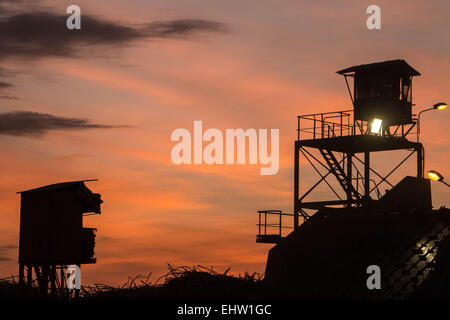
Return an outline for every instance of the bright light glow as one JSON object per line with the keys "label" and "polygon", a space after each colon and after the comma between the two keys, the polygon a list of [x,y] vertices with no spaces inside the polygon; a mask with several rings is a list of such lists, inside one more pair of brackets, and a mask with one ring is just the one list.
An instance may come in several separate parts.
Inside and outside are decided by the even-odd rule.
{"label": "bright light glow", "polygon": [[445,103],[441,102],[442,103],[438,103],[433,106],[435,108],[433,109],[443,110],[447,108],[449,106]]}
{"label": "bright light glow", "polygon": [[370,132],[374,134],[380,134],[381,131],[382,121],[381,119],[374,119],[371,126],[371,130]]}
{"label": "bright light glow", "polygon": [[427,174],[430,179],[436,181],[441,181],[443,180],[443,176],[438,172],[433,170],[429,171],[428,170]]}

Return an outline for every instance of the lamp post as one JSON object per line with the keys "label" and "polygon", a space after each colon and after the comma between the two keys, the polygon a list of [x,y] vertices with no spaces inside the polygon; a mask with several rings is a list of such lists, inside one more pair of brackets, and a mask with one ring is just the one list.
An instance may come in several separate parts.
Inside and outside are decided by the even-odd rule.
{"label": "lamp post", "polygon": [[442,102],[434,104],[432,107],[423,110],[419,112],[418,116],[417,125],[417,142],[419,142],[420,128],[420,117],[422,113],[433,110],[444,110],[448,107],[447,103]]}
{"label": "lamp post", "polygon": [[428,177],[432,180],[444,183],[446,185],[449,187],[450,187],[450,185],[444,181],[444,177],[438,172],[434,170],[431,170],[427,172]]}

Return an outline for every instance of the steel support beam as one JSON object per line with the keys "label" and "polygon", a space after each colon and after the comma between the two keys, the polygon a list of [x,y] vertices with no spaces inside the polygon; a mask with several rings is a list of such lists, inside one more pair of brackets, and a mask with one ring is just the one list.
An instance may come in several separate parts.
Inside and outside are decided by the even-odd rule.
{"label": "steel support beam", "polygon": [[417,177],[420,178],[424,178],[424,149],[422,144],[419,144],[416,149],[417,155]]}
{"label": "steel support beam", "polygon": [[20,263],[19,264],[19,285],[22,286],[24,285],[24,264]]}
{"label": "steel support beam", "polygon": [[[346,155],[347,163],[347,168],[346,172],[347,178],[347,185],[352,185],[352,155],[351,153],[347,153]],[[352,206],[351,205],[352,195],[351,189],[349,187],[347,190],[347,195],[348,207]]]}
{"label": "steel support beam", "polygon": [[294,150],[295,150],[294,161],[294,230],[298,228],[299,224],[299,209],[298,205],[299,197],[299,158],[300,148],[299,144],[296,140]]}
{"label": "steel support beam", "polygon": [[370,191],[370,152],[365,152],[364,155],[364,197],[367,199],[369,197]]}

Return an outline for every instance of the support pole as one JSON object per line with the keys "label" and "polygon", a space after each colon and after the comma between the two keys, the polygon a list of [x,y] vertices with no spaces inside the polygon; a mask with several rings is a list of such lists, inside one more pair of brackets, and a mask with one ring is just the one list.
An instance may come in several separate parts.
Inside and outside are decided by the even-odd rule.
{"label": "support pole", "polygon": [[364,196],[367,200],[369,198],[370,190],[370,152],[365,152],[364,155]]}
{"label": "support pole", "polygon": [[27,286],[30,287],[31,287],[32,279],[32,267],[33,269],[32,265],[27,265]]}
{"label": "support pole", "polygon": [[49,267],[50,286],[50,291],[52,296],[56,296],[56,275],[57,277],[56,271],[56,267],[57,266],[53,265]]}
{"label": "support pole", "polygon": [[281,238],[282,235],[282,214],[280,211],[279,220],[279,234]]}
{"label": "support pole", "polygon": [[[352,155],[351,153],[347,153],[346,155],[347,161],[347,185],[350,186],[352,185]],[[347,199],[348,203],[347,206],[350,207],[351,205],[352,198],[352,194],[349,187],[348,189],[347,187]]]}
{"label": "support pole", "polygon": [[41,283],[42,281],[41,277],[41,273],[39,269],[39,266],[35,265],[34,264],[35,275],[36,273],[37,284],[40,289],[41,287]]}
{"label": "support pole", "polygon": [[21,262],[19,265],[19,285],[22,286],[24,285],[24,266]]}
{"label": "support pole", "polygon": [[258,235],[261,235],[261,212],[258,212],[258,217],[259,215],[258,219],[259,221],[258,226]]}
{"label": "support pole", "polygon": [[424,177],[424,149],[422,144],[419,144],[417,148],[416,147],[417,159],[417,177],[423,179]]}
{"label": "support pole", "polygon": [[63,297],[67,297],[68,295],[67,285],[66,280],[66,274],[65,276],[66,269],[65,265],[61,265],[60,268],[60,290],[61,294]]}
{"label": "support pole", "polygon": [[298,228],[299,224],[299,204],[298,206],[299,198],[299,151],[300,153],[299,147],[297,141],[295,141],[295,145],[294,150],[295,150],[294,161],[294,230]]}
{"label": "support pole", "polygon": [[43,265],[42,268],[41,276],[40,291],[44,296],[48,295],[48,291],[49,277],[50,269],[49,265]]}
{"label": "support pole", "polygon": [[61,265],[60,273],[61,283],[61,288],[65,288],[66,286],[65,268],[65,266],[63,265]]}

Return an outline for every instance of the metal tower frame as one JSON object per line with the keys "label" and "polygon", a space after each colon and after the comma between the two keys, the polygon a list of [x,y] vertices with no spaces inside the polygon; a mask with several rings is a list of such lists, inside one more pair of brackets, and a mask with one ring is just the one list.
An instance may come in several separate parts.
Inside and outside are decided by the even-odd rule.
{"label": "metal tower frame", "polygon": [[[419,179],[424,177],[424,149],[421,143],[408,140],[408,136],[415,136],[416,132],[417,118],[410,123],[387,127],[379,134],[371,134],[369,122],[360,120],[355,120],[353,110],[341,111],[302,115],[298,117],[297,139],[294,144],[294,214],[285,213],[280,210],[259,210],[258,232],[256,242],[261,243],[278,243],[283,237],[282,231],[289,228],[295,229],[299,227],[301,218],[305,223],[312,215],[305,210],[313,210],[317,211],[329,207],[361,207],[381,198],[380,185],[384,182],[392,188],[394,184],[387,179],[412,156],[416,154],[416,174]],[[389,151],[394,150],[408,150],[408,154],[385,175],[380,174],[371,165],[371,156],[372,152]],[[320,177],[307,191],[300,195],[300,159],[306,160]],[[305,201],[305,198],[309,195],[321,184],[326,184],[335,195],[337,199],[321,201]],[[334,186],[326,179],[333,175],[338,183],[338,187],[346,195],[342,198]],[[282,217],[294,217],[292,226],[283,225]],[[313,155],[312,150],[317,150],[320,156]],[[324,168],[327,173],[322,173],[318,168]],[[356,164],[360,164],[364,168],[359,170]],[[275,218],[270,221],[271,216]]]}
{"label": "metal tower frame", "polygon": [[[43,265],[19,264],[19,285],[22,287],[26,287],[30,288],[34,287],[38,289],[41,294],[45,296],[50,292],[50,296],[61,298],[68,298],[72,297],[74,298],[79,297],[80,289],[74,289],[70,290],[67,286],[67,271],[68,265]],[[82,265],[76,265],[80,268]]]}
{"label": "metal tower frame", "polygon": [[[307,210],[319,211],[326,208],[367,206],[381,198],[380,184],[385,183],[393,188],[395,186],[387,179],[412,156],[416,154],[417,178],[424,178],[424,149],[417,136],[417,142],[407,140],[414,128],[418,128],[418,120],[412,112],[412,78],[421,74],[403,60],[392,60],[350,67],[336,72],[344,77],[349,95],[353,106],[353,110],[338,111],[303,115],[297,117],[297,138],[294,144],[294,199],[293,228],[298,229],[301,217],[305,223],[312,216]],[[371,166],[371,154],[376,152],[408,149],[409,153],[389,173],[383,176]],[[300,162],[302,156],[321,178],[300,196]],[[278,224],[268,224],[269,228],[278,228],[278,234],[268,234],[266,226],[261,224],[261,211],[257,242],[273,243],[282,238],[281,216]],[[306,197],[321,184],[326,184],[336,196],[335,200],[313,201],[306,201]],[[267,214],[276,215],[288,215],[280,211],[264,211],[265,224],[267,224]],[[341,193],[327,181],[329,176],[334,176]],[[353,94],[349,83],[349,79],[353,79]],[[378,128],[374,126],[375,120],[380,124]],[[326,172],[321,172],[318,168],[324,168]],[[316,155],[311,151],[316,149]],[[356,164],[360,164],[361,171]]]}
{"label": "metal tower frame", "polygon": [[[409,124],[404,124],[390,127],[379,135],[370,134],[369,125],[366,121],[354,120],[353,115],[353,110],[342,111],[303,115],[298,117],[297,139],[294,146],[295,151],[294,158],[294,228],[299,227],[299,218],[302,217],[304,221],[311,217],[304,209],[319,210],[328,206],[362,206],[372,201],[373,192],[379,199],[381,195],[378,188],[383,181],[393,187],[388,178],[404,163],[413,155],[416,154],[417,160],[417,177],[423,178],[424,172],[424,151],[422,143],[409,141],[406,136],[413,134],[412,130],[416,125],[416,120]],[[390,150],[409,150],[408,155],[395,166],[388,174],[383,176],[370,166],[371,153]],[[300,195],[300,159],[301,155],[310,164],[319,175],[320,179],[302,195]],[[321,183],[326,184],[339,200],[331,200],[308,202],[303,201]],[[334,176],[346,195],[344,200],[327,180],[330,175]],[[322,156],[323,160],[314,155],[307,149],[317,149]],[[364,167],[363,173],[355,166],[355,161],[361,163]],[[328,172],[324,174],[318,170],[317,166],[325,168]],[[379,181],[377,182],[370,175],[375,174]],[[359,154],[363,154],[364,158],[360,159]],[[338,161],[337,154],[342,155]]]}

